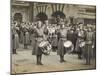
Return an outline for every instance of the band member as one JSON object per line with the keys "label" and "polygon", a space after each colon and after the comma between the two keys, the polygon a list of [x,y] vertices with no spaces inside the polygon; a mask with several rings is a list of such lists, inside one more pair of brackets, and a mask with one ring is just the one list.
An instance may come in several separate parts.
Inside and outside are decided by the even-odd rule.
{"label": "band member", "polygon": [[85,39],[86,43],[84,56],[86,60],[86,64],[89,65],[91,64],[91,61],[93,53],[94,42],[93,41],[93,31],[92,33],[91,28],[88,28],[88,32],[87,30]]}
{"label": "band member", "polygon": [[[72,44],[74,44],[75,38],[73,29],[69,29],[71,30],[68,30],[67,36],[67,40],[69,40],[73,43]],[[73,45],[73,46],[74,46],[75,45]]]}
{"label": "band member", "polygon": [[76,28],[74,26],[73,33],[73,42],[74,48],[73,53],[76,53],[75,48],[76,47],[77,35]]}
{"label": "band member", "polygon": [[76,45],[76,50],[78,54],[78,59],[82,59],[83,49],[84,51],[84,46],[82,46],[82,44],[84,41],[85,37],[85,33],[82,28],[83,28],[81,25],[78,31],[78,33],[77,37],[78,35]]}
{"label": "band member", "polygon": [[35,52],[37,60],[37,65],[43,65],[41,61],[43,52],[42,51],[42,50],[39,46],[40,43],[42,43],[40,42],[44,40],[44,30],[42,26],[42,22],[40,21],[37,22],[37,27],[35,33],[36,31],[36,43]]}
{"label": "band member", "polygon": [[35,24],[31,31],[32,37],[32,44],[33,50],[32,51],[32,55],[35,55],[36,41],[36,26]]}
{"label": "band member", "polygon": [[64,44],[64,43],[67,39],[67,31],[64,27],[64,23],[63,20],[60,24],[60,28],[58,32],[59,36],[58,34],[59,39],[58,44],[58,49],[57,53],[60,57],[60,62],[62,62],[60,63],[65,62],[64,57],[64,56],[66,53],[66,51],[63,44]]}
{"label": "band member", "polygon": [[18,27],[14,26],[12,28],[12,44],[13,54],[17,54],[16,51],[16,50],[19,46],[19,37],[17,31],[20,29]]}
{"label": "band member", "polygon": [[94,44],[93,51],[93,58],[95,61],[96,55],[96,33],[95,26],[96,25],[92,26],[93,38],[93,46]]}
{"label": "band member", "polygon": [[24,21],[23,23],[22,21],[20,28],[20,39],[19,39],[21,44],[23,44],[24,35],[23,30]]}
{"label": "band member", "polygon": [[28,28],[25,28],[24,35],[24,49],[27,49],[28,48],[29,40],[29,33],[27,29]]}

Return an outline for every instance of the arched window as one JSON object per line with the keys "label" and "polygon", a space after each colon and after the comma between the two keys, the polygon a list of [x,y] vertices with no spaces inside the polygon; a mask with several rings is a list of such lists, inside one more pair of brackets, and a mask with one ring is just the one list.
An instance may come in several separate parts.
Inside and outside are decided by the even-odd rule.
{"label": "arched window", "polygon": [[22,22],[22,14],[20,13],[15,13],[14,16],[14,21]]}
{"label": "arched window", "polygon": [[48,17],[45,13],[41,12],[39,13],[38,13],[36,17],[38,21],[39,20],[43,22],[48,19]]}
{"label": "arched window", "polygon": [[58,15],[61,16],[59,17],[64,19],[65,18],[65,14],[64,13],[60,11],[57,11],[55,12],[51,15],[52,17],[57,18]]}

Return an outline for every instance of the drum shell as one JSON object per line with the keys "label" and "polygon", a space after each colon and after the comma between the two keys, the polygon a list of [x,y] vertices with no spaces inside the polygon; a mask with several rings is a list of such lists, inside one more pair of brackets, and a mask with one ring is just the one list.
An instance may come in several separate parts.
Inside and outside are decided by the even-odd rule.
{"label": "drum shell", "polygon": [[65,46],[65,49],[67,53],[70,52],[71,52],[72,48],[72,46],[67,48]]}
{"label": "drum shell", "polygon": [[72,52],[74,48],[74,46],[70,40],[68,40],[63,43],[65,52],[68,53]]}
{"label": "drum shell", "polygon": [[[39,49],[41,49],[42,53],[45,55],[49,55],[51,50],[51,44],[50,46],[49,42],[45,41],[41,41],[46,43],[42,46],[38,45],[40,46]],[[48,48],[49,46],[49,50]]]}

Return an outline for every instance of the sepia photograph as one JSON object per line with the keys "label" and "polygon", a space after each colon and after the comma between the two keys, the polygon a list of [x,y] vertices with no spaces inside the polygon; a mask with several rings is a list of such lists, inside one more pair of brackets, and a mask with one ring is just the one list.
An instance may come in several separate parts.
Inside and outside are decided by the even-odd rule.
{"label": "sepia photograph", "polygon": [[42,2],[17,0],[11,0],[10,7],[10,16],[11,24],[10,22],[11,50],[11,73],[12,75],[19,74],[37,73],[56,72],[61,72],[87,70],[92,70],[96,69],[96,7],[97,6],[93,5],[71,4],[67,3]]}

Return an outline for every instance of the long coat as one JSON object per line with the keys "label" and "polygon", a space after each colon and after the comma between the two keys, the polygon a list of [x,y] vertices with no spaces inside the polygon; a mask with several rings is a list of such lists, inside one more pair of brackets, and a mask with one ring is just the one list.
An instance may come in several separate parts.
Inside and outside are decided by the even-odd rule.
{"label": "long coat", "polygon": [[93,56],[95,60],[96,54],[96,32],[94,30],[93,35],[93,43],[94,47],[93,50]]}
{"label": "long coat", "polygon": [[85,32],[83,31],[81,32],[80,30],[77,34],[77,38],[75,50],[77,52],[81,51],[79,50],[80,46],[80,44],[83,40],[84,42],[85,36]]}
{"label": "long coat", "polygon": [[31,36],[32,38],[32,44],[33,50],[32,51],[32,55],[35,55],[35,51],[36,45],[36,33],[35,32],[31,34],[33,35]]}
{"label": "long coat", "polygon": [[20,30],[20,43],[23,43],[24,41],[24,34],[22,30]]}
{"label": "long coat", "polygon": [[27,44],[28,46],[29,42],[29,33],[30,32],[26,31],[24,37],[24,44]]}
{"label": "long coat", "polygon": [[59,35],[58,34],[59,39],[58,44],[58,49],[57,54],[60,55],[65,55],[66,53],[65,46],[64,48],[64,43],[67,39],[67,30],[65,29],[60,29],[58,33]]}
{"label": "long coat", "polygon": [[13,29],[12,34],[12,49],[16,49],[19,48],[19,37],[15,29],[14,31]]}
{"label": "long coat", "polygon": [[43,39],[44,35],[44,31],[43,30],[45,29],[42,28],[38,29],[37,27],[35,31],[36,33],[36,44],[35,51],[35,55],[42,55],[43,52],[42,51],[40,47],[39,46],[39,45]]}
{"label": "long coat", "polygon": [[87,30],[85,39],[86,43],[84,52],[84,56],[86,59],[94,57],[93,56],[93,50],[92,46],[94,42],[93,41],[93,32],[88,32]]}

